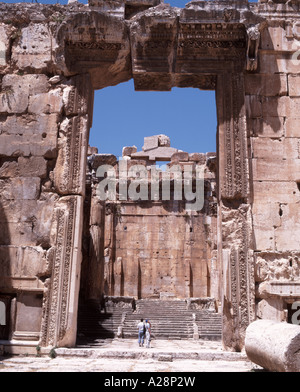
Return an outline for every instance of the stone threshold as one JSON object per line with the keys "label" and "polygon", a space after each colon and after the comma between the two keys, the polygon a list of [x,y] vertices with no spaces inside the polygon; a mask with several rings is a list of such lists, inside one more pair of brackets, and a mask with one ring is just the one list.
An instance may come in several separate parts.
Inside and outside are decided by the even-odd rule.
{"label": "stone threshold", "polygon": [[124,360],[129,359],[149,359],[161,361],[186,360],[190,359],[204,361],[248,361],[247,355],[243,352],[241,353],[226,351],[218,351],[211,349],[189,350],[179,351],[163,349],[147,348],[138,348],[136,349],[114,349],[92,348],[59,348],[55,350],[58,357],[72,358],[77,357],[83,358],[98,359],[103,358]]}
{"label": "stone threshold", "polygon": [[[190,340],[183,341],[161,340],[153,344],[158,346],[153,346],[149,348],[143,347],[138,347],[136,340],[131,340],[127,339],[121,340],[116,339],[111,342],[105,343],[105,347],[92,347],[86,348],[78,347],[72,348],[41,347],[39,354],[41,356],[49,356],[50,352],[54,350],[56,357],[67,358],[108,359],[116,359],[120,360],[133,359],[150,359],[159,361],[188,360],[211,361],[249,361],[245,351],[239,352],[227,351],[223,349],[221,343],[206,341],[196,343]],[[16,355],[20,355],[37,356],[38,341],[32,341],[0,340],[0,354],[4,352],[9,354]]]}

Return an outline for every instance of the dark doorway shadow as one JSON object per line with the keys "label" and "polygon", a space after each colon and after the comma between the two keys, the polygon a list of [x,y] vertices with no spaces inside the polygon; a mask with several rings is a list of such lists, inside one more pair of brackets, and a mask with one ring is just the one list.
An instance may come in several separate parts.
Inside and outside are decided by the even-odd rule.
{"label": "dark doorway shadow", "polygon": [[5,211],[4,204],[3,200],[0,194],[0,340],[7,340],[10,338],[12,326],[11,305],[13,297],[12,291],[11,276],[10,244],[11,244],[9,227]]}

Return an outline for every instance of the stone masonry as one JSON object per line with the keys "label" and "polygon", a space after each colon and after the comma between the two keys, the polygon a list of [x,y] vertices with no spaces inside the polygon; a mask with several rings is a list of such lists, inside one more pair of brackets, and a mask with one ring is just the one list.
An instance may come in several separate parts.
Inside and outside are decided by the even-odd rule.
{"label": "stone masonry", "polygon": [[[83,299],[100,299],[102,294],[112,296],[126,296],[136,298],[170,298],[213,297],[221,304],[218,281],[222,271],[216,263],[217,245],[217,210],[215,170],[217,165],[215,153],[200,154],[200,153],[189,154],[170,146],[170,139],[163,134],[144,138],[143,151],[137,152],[135,147],[123,147],[123,160],[126,164],[126,175],[129,179],[128,186],[129,192],[134,180],[131,170],[136,167],[146,172],[145,184],[147,196],[145,200],[134,201],[127,197],[125,201],[120,194],[122,175],[119,171],[122,164],[115,156],[107,154],[89,154],[89,167],[86,196],[83,241],[83,259],[81,273],[81,291]],[[162,172],[157,180],[156,199],[152,198],[153,190],[153,166],[157,161],[166,163],[166,168],[182,170],[189,166],[195,172],[196,165],[203,167],[204,181],[203,185],[204,199],[203,206],[200,211],[186,210],[183,185],[179,184],[183,200],[175,200],[176,184],[170,181],[170,197],[166,200],[162,200]],[[112,164],[116,174],[118,194],[116,200],[101,201],[97,195],[98,183],[103,179],[97,176],[98,166]]]}
{"label": "stone masonry", "polygon": [[[298,54],[300,43],[300,1],[273,0],[250,3],[245,0],[192,1],[181,9],[164,4],[159,0],[90,0],[88,6],[77,2],[68,5],[16,4],[0,4],[0,300],[5,309],[7,324],[0,326],[0,339],[6,350],[17,353],[21,345],[73,347],[76,341],[77,315],[81,273],[87,274],[83,236],[86,229],[84,219],[86,208],[86,178],[89,131],[92,123],[93,91],[133,79],[136,90],[170,91],[173,86],[215,90],[218,121],[216,167],[216,249],[204,252],[203,223],[192,224],[201,245],[183,244],[188,225],[183,215],[176,217],[178,224],[178,246],[184,253],[181,259],[172,254],[178,273],[161,269],[162,285],[155,287],[179,297],[188,295],[182,261],[195,267],[193,295],[206,295],[202,279],[204,275],[193,263],[194,258],[207,266],[215,265],[216,275],[210,277],[223,315],[223,345],[229,349],[240,350],[244,347],[245,331],[248,325],[257,318],[290,321],[293,302],[300,299],[300,184],[299,134],[300,120],[300,76]],[[99,264],[91,291],[106,292],[105,281],[113,276],[111,272],[105,275],[104,260],[110,257],[108,242],[109,231],[102,229],[101,217],[105,216],[106,227],[112,214],[98,213],[89,224],[93,241],[91,271]],[[122,221],[115,228],[122,243],[126,243],[124,225],[139,231],[139,219],[145,221],[146,234],[150,236],[151,214],[157,216],[168,231],[175,214],[165,215],[162,206],[147,206],[142,214],[138,205],[131,206],[124,203],[121,207]],[[126,248],[119,247],[115,255],[114,286],[108,283],[108,289],[139,296],[136,279],[121,274]],[[143,151],[126,150],[126,156],[156,160],[153,148],[171,148],[164,137],[147,140]],[[128,243],[128,252],[133,254],[137,249],[131,239]],[[147,259],[146,252],[139,260],[142,272]],[[158,238],[157,251],[164,251]],[[185,158],[178,152],[177,162]],[[107,249],[103,256],[98,251],[102,248]],[[147,296],[152,290],[148,281]],[[101,206],[91,205],[97,212]]]}

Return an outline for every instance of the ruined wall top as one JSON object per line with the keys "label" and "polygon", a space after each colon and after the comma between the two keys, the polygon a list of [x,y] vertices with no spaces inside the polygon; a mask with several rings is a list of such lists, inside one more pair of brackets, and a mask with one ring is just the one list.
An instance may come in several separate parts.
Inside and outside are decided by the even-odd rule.
{"label": "ruined wall top", "polygon": [[234,1],[228,0],[192,1],[183,8],[172,7],[161,0],[90,0],[88,5],[77,2],[71,2],[67,5],[52,5],[23,3],[19,4],[10,4],[0,3],[0,74],[13,73],[44,73],[69,77],[77,74],[90,73],[94,89],[99,89],[126,81],[134,77],[136,90],[169,90],[173,87],[198,87],[202,89],[215,89],[215,81],[213,75],[200,76],[199,67],[195,71],[195,60],[215,58],[224,68],[229,61],[236,69],[253,71],[257,69],[257,48],[261,31],[268,25],[284,23],[289,26],[288,33],[290,38],[300,39],[300,0],[286,1],[280,0],[255,3],[249,3],[245,0]]}

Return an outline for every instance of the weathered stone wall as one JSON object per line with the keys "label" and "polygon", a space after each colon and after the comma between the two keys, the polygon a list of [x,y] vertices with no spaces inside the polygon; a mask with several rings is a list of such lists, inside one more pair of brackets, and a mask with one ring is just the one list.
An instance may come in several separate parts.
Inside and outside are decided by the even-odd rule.
{"label": "weathered stone wall", "polygon": [[[93,91],[88,73],[72,77],[56,74],[53,58],[57,44],[54,36],[56,24],[54,10],[63,8],[26,5],[22,9],[18,6],[1,5],[1,42],[4,49],[1,54],[0,131],[1,136],[0,153],[1,213],[0,248],[0,292],[11,299],[8,303],[10,310],[9,330],[6,329],[4,338],[34,341],[55,345],[64,335],[63,331],[71,325],[76,329],[76,302],[73,320],[63,308],[69,306],[70,298],[78,293],[79,285],[77,268],[80,264],[82,204],[85,192],[85,169]],[[74,337],[66,337],[66,344],[74,344]],[[68,287],[73,287],[70,295]]]}
{"label": "weathered stone wall", "polygon": [[[216,181],[215,177],[216,163],[215,153],[203,154],[181,152],[170,146],[169,138],[164,135],[158,137],[164,140],[164,146],[155,145],[155,137],[145,137],[144,151],[136,152],[136,147],[125,147],[123,161],[118,162],[115,156],[107,154],[93,154],[88,157],[89,168],[86,197],[85,227],[83,244],[84,256],[82,266],[81,297],[99,299],[102,294],[112,296],[126,296],[138,298],[166,298],[213,297],[220,302],[219,282],[221,274],[221,266],[216,263],[217,234]],[[177,200],[174,195],[174,183],[170,182],[170,198],[163,200],[153,200],[154,191],[153,172],[156,160],[169,159],[166,170],[180,169],[180,190],[183,200]],[[186,205],[184,183],[184,168],[188,167],[193,170],[195,188],[196,165],[204,173],[203,187],[197,186],[195,199],[201,198],[201,209],[188,211]],[[131,177],[130,170],[137,165],[146,171],[147,199],[134,201],[128,197],[122,201],[120,182],[127,178],[126,190],[130,194],[131,180],[138,181],[135,177]],[[118,191],[115,201],[111,199],[102,202],[97,189],[103,179],[97,176],[97,169],[106,164],[113,165],[117,183],[115,187]],[[162,193],[162,177],[166,172],[160,172],[157,188]],[[124,159],[126,163],[126,176],[119,170],[124,170]]]}
{"label": "weathered stone wall", "polygon": [[[174,86],[216,90],[218,123],[217,144],[218,247],[217,264],[222,266],[223,281],[219,288],[224,317],[224,345],[234,349],[242,349],[246,326],[257,317],[285,320],[290,302],[299,299],[299,239],[298,216],[299,176],[298,131],[299,81],[297,55],[299,36],[299,2],[280,0],[250,4],[246,1],[210,1],[189,3],[183,10],[149,1],[133,2],[129,0],[111,3],[98,0],[88,6],[78,3],[66,6],[33,4],[0,4],[0,229],[0,294],[10,311],[10,329],[2,333],[4,338],[39,340],[42,345],[74,345],[76,333],[76,318],[79,286],[88,137],[92,119],[93,90],[123,82],[133,77],[136,90],[169,90]],[[94,239],[105,235],[101,231],[102,222],[93,221]],[[34,314],[32,320],[28,321],[27,312]]]}
{"label": "weathered stone wall", "polygon": [[[256,73],[245,75],[245,88],[249,141],[251,154],[250,167],[252,175],[252,205],[255,270],[255,278],[257,289],[257,317],[280,321],[287,320],[287,305],[300,298],[300,273],[299,250],[300,246],[299,227],[299,180],[300,176],[299,165],[299,111],[298,107],[300,102],[299,63],[296,51],[300,48],[299,35],[299,22],[298,17],[287,4],[273,4],[274,12],[271,20],[269,19],[261,33],[260,43],[258,51],[258,68]],[[259,4],[259,11],[267,16],[271,10],[267,4]]]}

